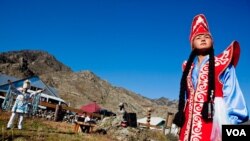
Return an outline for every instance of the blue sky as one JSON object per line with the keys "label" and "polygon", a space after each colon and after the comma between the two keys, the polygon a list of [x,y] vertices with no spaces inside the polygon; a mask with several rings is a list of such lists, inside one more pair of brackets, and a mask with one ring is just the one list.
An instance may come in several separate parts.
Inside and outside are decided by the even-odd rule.
{"label": "blue sky", "polygon": [[0,0],[0,46],[1,52],[25,49],[38,50],[46,51],[54,56],[60,61],[76,72],[83,70],[90,70],[98,76],[116,86],[123,87],[136,93],[151,98],[155,98],[166,97],[172,99],[177,99],[179,94],[179,86],[181,74],[181,66],[183,61],[187,58],[190,53],[189,35],[191,22],[193,18],[196,14],[203,13],[207,18],[209,25],[215,44],[215,54],[219,54],[234,40],[240,41],[241,49],[241,53],[240,60],[236,69],[239,82],[247,102],[250,110],[250,76],[249,72],[250,66],[249,56],[250,50],[250,15],[250,2],[247,0],[221,0],[221,1],[209,0],[100,0]]}

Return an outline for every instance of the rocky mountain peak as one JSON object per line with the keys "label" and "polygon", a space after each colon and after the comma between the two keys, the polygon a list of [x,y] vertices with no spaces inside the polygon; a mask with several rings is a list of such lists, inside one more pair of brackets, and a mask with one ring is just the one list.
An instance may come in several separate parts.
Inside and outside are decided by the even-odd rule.
{"label": "rocky mountain peak", "polygon": [[40,75],[52,72],[61,71],[73,72],[71,70],[71,69],[63,64],[54,57],[47,52],[38,50],[22,50],[18,51],[13,51],[5,52],[0,54],[0,73],[8,74],[22,78],[24,77],[28,77],[34,75]]}

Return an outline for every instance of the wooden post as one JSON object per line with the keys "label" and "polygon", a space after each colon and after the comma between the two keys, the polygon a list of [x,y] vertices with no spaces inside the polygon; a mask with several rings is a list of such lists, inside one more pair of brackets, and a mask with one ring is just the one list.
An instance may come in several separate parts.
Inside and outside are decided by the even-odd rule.
{"label": "wooden post", "polygon": [[168,130],[169,128],[169,133],[171,133],[171,129],[173,121],[174,115],[173,113],[169,112],[167,114],[166,120],[166,124],[165,125]]}
{"label": "wooden post", "polygon": [[80,125],[76,122],[73,124],[75,124],[74,127],[74,132],[77,133],[79,132]]}
{"label": "wooden post", "polygon": [[56,107],[55,112],[55,116],[54,121],[57,121],[58,119],[58,118],[60,111],[60,105],[57,104]]}
{"label": "wooden post", "polygon": [[152,109],[150,108],[148,108],[147,116],[147,120],[148,130],[150,127],[150,123],[151,113]]}
{"label": "wooden post", "polygon": [[165,131],[166,127],[164,124],[162,128],[163,135],[165,135]]}
{"label": "wooden post", "polygon": [[167,122],[166,126],[170,128],[172,127],[173,120],[174,116],[174,114],[170,112],[168,112],[167,118]]}

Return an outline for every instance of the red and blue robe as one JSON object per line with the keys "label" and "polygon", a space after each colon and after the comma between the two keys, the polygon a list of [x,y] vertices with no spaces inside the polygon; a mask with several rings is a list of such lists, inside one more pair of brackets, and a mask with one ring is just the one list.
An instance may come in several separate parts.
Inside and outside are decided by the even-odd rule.
{"label": "red and blue robe", "polygon": [[[187,80],[187,92],[188,94],[184,111],[185,113],[185,122],[183,126],[180,131],[179,140],[184,141],[208,141],[212,140],[211,135],[213,128],[213,121],[209,122],[204,121],[201,115],[201,112],[204,102],[207,101],[208,81],[208,74],[209,66],[208,68],[209,60],[209,55],[207,55],[199,67],[197,60],[195,60],[188,75]],[[215,99],[219,98],[223,99],[223,103],[225,103],[226,114],[221,117],[225,118],[226,123],[235,124],[240,123],[244,121],[248,118],[248,113],[246,103],[241,90],[236,76],[235,69],[239,58],[240,50],[238,42],[234,40],[230,45],[224,52],[217,56],[215,56]],[[215,107],[222,106],[215,102]],[[183,64],[183,68],[185,68],[186,62]]]}

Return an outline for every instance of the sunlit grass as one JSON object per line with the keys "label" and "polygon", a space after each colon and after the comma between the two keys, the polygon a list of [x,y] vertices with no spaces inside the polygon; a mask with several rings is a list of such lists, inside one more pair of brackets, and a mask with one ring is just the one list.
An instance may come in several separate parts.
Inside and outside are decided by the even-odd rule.
{"label": "sunlit grass", "polygon": [[[16,120],[13,128],[9,130],[6,130],[6,126],[9,119],[11,113],[9,112],[1,112],[0,110],[0,126],[1,130],[0,135],[0,141],[118,141],[109,134],[106,134],[106,135],[94,133],[89,134],[83,133],[77,133],[73,132],[73,124],[71,124],[63,122],[59,122],[49,121],[38,118],[29,118],[27,117],[24,119],[23,130],[19,130],[15,127],[17,127],[17,118]],[[175,139],[173,138],[164,136],[162,132],[159,131],[147,130],[146,129],[145,133],[141,133],[137,136],[142,136],[153,137],[154,141],[177,141],[172,139]],[[138,141],[138,138],[130,138],[129,141]]]}
{"label": "sunlit grass", "polygon": [[56,141],[54,140],[63,141],[80,141],[84,140],[93,141],[110,141],[110,138],[109,138],[104,135],[93,134],[75,133],[73,131],[73,125],[71,124],[59,122],[47,121],[41,119],[33,118],[29,118],[27,117],[24,119],[23,130],[19,130],[16,128],[17,118],[16,120],[13,128],[9,130],[6,130],[6,126],[11,113],[7,112],[1,112],[0,121],[1,132],[0,135],[0,140],[7,141],[5,140],[26,141]]}

